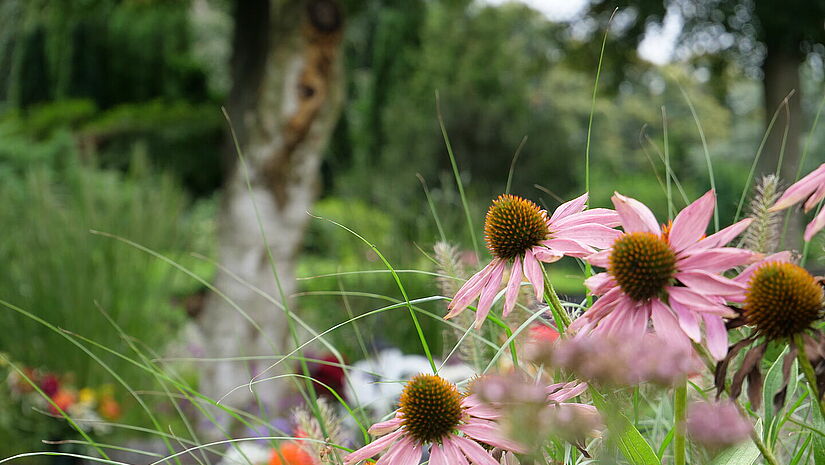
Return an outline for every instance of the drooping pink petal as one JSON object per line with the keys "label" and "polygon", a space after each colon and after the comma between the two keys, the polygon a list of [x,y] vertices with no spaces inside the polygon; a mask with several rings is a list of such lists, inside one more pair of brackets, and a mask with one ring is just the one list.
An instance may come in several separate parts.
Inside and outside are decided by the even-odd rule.
{"label": "drooping pink petal", "polygon": [[591,247],[602,248],[610,247],[621,234],[621,231],[602,225],[590,223],[579,225],[555,231],[553,234],[553,239],[568,239],[577,241]]}
{"label": "drooping pink petal", "polygon": [[808,212],[814,208],[819,202],[825,198],[825,178],[824,176],[820,185],[816,190],[807,200],[803,205],[804,212]]}
{"label": "drooping pink petal", "polygon": [[577,240],[566,238],[552,238],[541,242],[542,245],[558,253],[578,258],[582,258],[594,253],[595,249]]}
{"label": "drooping pink petal", "polygon": [[528,280],[534,287],[536,298],[541,302],[544,289],[544,284],[541,266],[534,256],[531,250],[527,250],[524,255],[523,267],[524,273]]}
{"label": "drooping pink petal", "polygon": [[658,235],[662,233],[659,225],[650,209],[636,199],[624,196],[616,192],[611,198],[617,212],[620,216],[622,221],[622,226],[625,232],[650,232]]}
{"label": "drooping pink petal", "polygon": [[423,451],[421,446],[417,444],[409,437],[404,437],[391,447],[389,451],[376,462],[376,465],[418,465],[422,456]]}
{"label": "drooping pink petal", "polygon": [[825,182],[825,162],[816,169],[789,187],[775,204],[768,211],[776,211],[784,209],[803,200],[816,190],[821,183]]}
{"label": "drooping pink petal", "polygon": [[720,316],[704,313],[702,316],[705,326],[706,344],[709,351],[715,360],[722,360],[727,355],[728,347],[728,341],[727,330],[724,322]]}
{"label": "drooping pink petal", "polygon": [[814,236],[816,234],[825,227],[825,208],[823,208],[816,216],[812,222],[806,227],[804,234],[804,241],[810,241]]}
{"label": "drooping pink petal", "polygon": [[343,459],[345,465],[350,465],[365,460],[378,454],[385,450],[397,440],[404,432],[403,430],[397,430],[397,431],[382,437],[347,455]]}
{"label": "drooping pink petal", "polygon": [[685,287],[668,286],[666,290],[668,293],[671,305],[675,302],[680,304],[689,309],[695,312],[708,313],[729,317],[734,317],[735,313],[730,309],[724,305],[723,301],[714,301]]}
{"label": "drooping pink petal", "polygon": [[613,310],[616,305],[626,297],[618,286],[609,290],[592,305],[579,319],[588,319],[591,321],[597,321]]}
{"label": "drooping pink petal", "polygon": [[620,216],[613,210],[602,208],[593,208],[568,216],[556,219],[549,224],[551,231],[587,223],[601,224],[610,227],[615,227],[621,224]]}
{"label": "drooping pink petal", "polygon": [[746,218],[711,235],[691,245],[684,251],[686,254],[690,254],[697,250],[714,248],[726,245],[746,230],[754,220],[751,218]]}
{"label": "drooping pink petal", "polygon": [[612,251],[608,249],[586,256],[585,260],[592,264],[590,265],[597,266],[603,268],[609,268],[609,258]]}
{"label": "drooping pink petal", "polygon": [[374,424],[369,428],[368,432],[373,435],[383,435],[396,430],[402,425],[403,419],[397,415],[393,419],[386,421]]}
{"label": "drooping pink petal", "polygon": [[480,400],[477,395],[471,394],[464,399],[463,404],[465,407],[465,412],[470,416],[488,419],[496,419],[501,417],[499,410]]}
{"label": "drooping pink petal", "polygon": [[697,292],[722,296],[731,295],[735,295],[744,291],[746,287],[742,284],[717,274],[711,273],[701,270],[692,270],[688,271],[681,271],[676,273],[675,278],[682,282],[686,286]]}
{"label": "drooping pink petal", "polygon": [[517,256],[514,261],[513,265],[511,268],[511,273],[507,285],[505,293],[505,303],[503,311],[503,316],[507,317],[514,307],[517,299],[522,277],[522,267],[520,258]]}
{"label": "drooping pink petal", "polygon": [[429,465],[451,465],[451,463],[446,456],[442,446],[436,443],[434,443],[431,448],[430,452]]}
{"label": "drooping pink petal", "polygon": [[585,193],[580,196],[562,204],[555,210],[550,219],[551,224],[555,220],[580,212],[584,210],[588,197],[588,193]]}
{"label": "drooping pink petal", "polygon": [[588,386],[587,383],[571,382],[569,383],[565,383],[561,389],[550,389],[557,385],[548,386],[548,400],[555,402],[563,402],[580,395],[587,390]]}
{"label": "drooping pink petal", "polygon": [[481,292],[476,312],[475,324],[477,330],[484,321],[492,306],[495,297],[499,289],[506,262],[502,260],[492,269],[487,282]]}
{"label": "drooping pink petal", "polygon": [[539,261],[546,263],[553,263],[559,260],[564,257],[564,253],[556,250],[550,250],[545,247],[541,246],[536,246],[531,249],[535,258]]}
{"label": "drooping pink petal", "polygon": [[641,338],[646,333],[650,316],[650,305],[635,305],[632,303],[628,302],[626,303],[625,318],[626,322],[623,329],[630,335]]}
{"label": "drooping pink petal", "polygon": [[696,313],[676,300],[670,300],[670,306],[676,314],[679,325],[686,335],[696,342],[701,342],[701,332],[698,318]]}
{"label": "drooping pink petal", "polygon": [[461,465],[470,465],[466,458],[459,445],[452,440],[453,437],[448,437],[443,440],[443,445],[445,457],[447,458],[450,465],[454,464]]}
{"label": "drooping pink petal", "polygon": [[680,327],[676,318],[673,314],[670,309],[657,299],[651,299],[651,316],[654,328],[658,335],[676,346],[690,347],[690,343],[688,337]]}
{"label": "drooping pink petal", "polygon": [[606,272],[598,273],[586,279],[584,283],[589,290],[595,295],[601,295],[613,288],[617,286],[617,285],[613,276]]}
{"label": "drooping pink petal", "polygon": [[495,259],[480,271],[470,278],[459,290],[453,298],[448,307],[451,311],[445,316],[445,320],[451,318],[465,310],[480,294],[482,289],[489,279],[490,273],[501,260]]}
{"label": "drooping pink petal", "polygon": [[686,257],[677,257],[677,269],[681,271],[702,270],[709,272],[722,272],[731,268],[752,263],[760,258],[760,255],[749,250],[730,247],[717,247],[719,248],[706,249],[697,251]]}
{"label": "drooping pink petal", "polygon": [[495,425],[489,423],[475,422],[472,421],[457,428],[472,438],[499,448],[516,452],[526,452],[525,448],[520,444],[504,438]]}
{"label": "drooping pink petal", "polygon": [[457,445],[466,456],[476,465],[499,465],[494,458],[477,443],[464,437],[456,436],[451,436],[450,441]]}
{"label": "drooping pink petal", "polygon": [[673,222],[669,235],[669,241],[672,246],[677,252],[682,250],[696,242],[703,236],[713,213],[716,201],[714,191],[710,190],[701,197],[683,209],[676,217]]}

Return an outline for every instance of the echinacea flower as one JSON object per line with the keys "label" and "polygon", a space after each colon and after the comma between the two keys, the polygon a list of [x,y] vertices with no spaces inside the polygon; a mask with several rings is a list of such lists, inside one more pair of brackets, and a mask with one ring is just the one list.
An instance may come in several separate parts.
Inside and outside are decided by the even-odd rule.
{"label": "echinacea flower", "polygon": [[688,433],[695,442],[711,450],[716,451],[732,446],[747,439],[752,430],[751,424],[740,413],[735,405],[731,402],[703,402],[695,402],[689,406],[686,424],[686,429]]}
{"label": "echinacea flower", "polygon": [[[739,397],[745,377],[749,380],[748,396],[755,409],[759,407],[762,396],[762,375],[759,368],[761,360],[770,342],[779,342],[790,346],[783,362],[783,382],[773,401],[775,409],[781,407],[784,403],[790,367],[797,355],[797,348],[792,339],[801,336],[807,345],[818,346],[819,342],[810,337],[810,333],[819,333],[813,330],[814,323],[821,319],[825,310],[823,287],[814,277],[803,268],[787,261],[790,257],[789,252],[779,252],[747,268],[735,279],[748,284],[745,293],[733,296],[728,300],[741,303],[740,316],[730,322],[729,327],[736,327],[744,324],[753,327],[753,334],[732,345],[727,356],[717,364],[716,373],[717,397],[723,391],[729,363],[744,348],[752,345],[745,356],[741,366],[735,373],[730,385],[730,397]],[[817,366],[821,361],[815,351],[808,355]],[[825,382],[825,372],[821,376]]]}
{"label": "echinacea flower", "polygon": [[[809,211],[825,198],[825,162],[816,169],[789,187],[776,203],[770,209],[770,211],[778,211],[805,200],[803,207],[805,212]],[[808,225],[804,233],[804,237],[805,241],[810,241],[816,233],[825,227],[825,207],[817,215]]]}
{"label": "echinacea flower", "polygon": [[564,255],[582,258],[610,245],[621,232],[611,228],[619,224],[617,212],[606,209],[595,209],[585,210],[588,197],[586,193],[577,198],[560,205],[548,219],[546,211],[533,202],[514,195],[504,194],[494,200],[485,218],[485,238],[488,249],[493,256],[493,260],[464,284],[455,295],[447,308],[451,311],[444,317],[449,319],[463,312],[475,299],[479,298],[474,327],[479,328],[489,312],[495,297],[500,289],[505,269],[510,268],[510,275],[506,287],[503,315],[507,316],[514,308],[521,283],[524,276],[532,284],[537,299],[541,300],[544,289],[543,274],[540,262],[551,263],[560,260]]}
{"label": "echinacea flower", "polygon": [[690,346],[689,341],[702,342],[701,322],[709,352],[718,360],[724,357],[727,347],[727,333],[722,317],[731,315],[731,310],[724,305],[724,296],[742,293],[743,285],[720,275],[725,270],[752,262],[756,254],[744,249],[722,247],[747,228],[752,220],[746,219],[705,238],[705,232],[715,205],[715,193],[711,190],[681,211],[669,226],[661,227],[650,210],[639,201],[616,193],[611,199],[620,217],[624,232],[609,248],[586,258],[591,264],[608,269],[587,279],[586,284],[593,294],[601,296],[592,307],[573,323],[573,331],[594,331],[605,334],[620,332],[641,337],[647,330],[649,320],[657,333],[672,343]]}
{"label": "echinacea flower", "polygon": [[344,465],[351,465],[370,458],[382,452],[387,451],[375,465],[418,465],[426,448],[430,448],[429,464],[434,465],[467,465],[471,462],[478,465],[498,465],[498,463],[480,443],[511,451],[521,452],[521,446],[504,438],[499,432],[495,421],[499,416],[498,412],[480,402],[474,395],[463,396],[453,384],[436,375],[421,374],[411,379],[402,392],[397,412],[393,419],[373,425],[368,432],[382,437],[344,457]]}

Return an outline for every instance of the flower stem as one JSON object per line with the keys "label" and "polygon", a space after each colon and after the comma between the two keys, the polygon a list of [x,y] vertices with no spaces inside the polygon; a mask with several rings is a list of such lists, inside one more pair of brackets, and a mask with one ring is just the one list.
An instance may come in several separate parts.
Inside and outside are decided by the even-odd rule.
{"label": "flower stem", "polygon": [[673,443],[674,451],[674,465],[686,465],[686,441],[684,427],[685,427],[687,396],[687,380],[679,383],[674,392],[674,439]]}
{"label": "flower stem", "polygon": [[805,376],[806,380],[809,385],[810,390],[813,395],[823,417],[825,417],[825,405],[817,386],[815,371],[808,358],[806,352],[804,342],[801,335],[797,334],[793,338],[797,348],[797,358],[800,366]]}
{"label": "flower stem", "polygon": [[571,322],[570,318],[563,306],[552,284],[546,271],[542,265],[541,267],[544,278],[545,287],[544,292],[545,298],[550,306],[554,319],[558,328],[559,333],[564,333]]}

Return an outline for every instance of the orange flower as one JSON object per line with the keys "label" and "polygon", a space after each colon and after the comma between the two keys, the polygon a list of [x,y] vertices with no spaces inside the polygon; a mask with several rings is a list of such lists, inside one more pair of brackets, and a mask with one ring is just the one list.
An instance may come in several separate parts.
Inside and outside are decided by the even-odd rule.
{"label": "orange flower", "polygon": [[300,445],[294,442],[289,442],[282,445],[280,449],[273,449],[269,464],[270,465],[315,465],[315,460]]}
{"label": "orange flower", "polygon": [[98,410],[100,414],[104,419],[112,421],[118,419],[121,415],[121,409],[119,403],[110,395],[104,395],[100,400]]}
{"label": "orange flower", "polygon": [[64,412],[76,402],[76,394],[72,391],[65,389],[60,389],[51,398],[54,404],[50,405],[50,409],[51,413],[55,414],[59,414],[58,408]]}

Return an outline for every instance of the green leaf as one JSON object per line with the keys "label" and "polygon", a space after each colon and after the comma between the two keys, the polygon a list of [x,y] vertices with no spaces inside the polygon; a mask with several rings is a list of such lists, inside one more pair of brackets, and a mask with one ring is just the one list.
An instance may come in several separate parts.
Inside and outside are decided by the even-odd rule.
{"label": "green leaf", "polygon": [[[814,461],[815,465],[825,465],[825,437],[817,434],[813,435],[812,445],[814,453]],[[816,406],[816,397],[812,392],[809,385],[809,391],[811,400],[812,420],[812,426],[821,431],[825,431],[825,421],[822,416],[820,409]]]}
{"label": "green leaf", "polygon": [[[775,444],[778,427],[777,422],[778,418],[774,411],[773,404],[773,397],[780,388],[783,382],[782,370],[783,360],[788,350],[787,346],[777,357],[768,370],[763,388],[763,399],[762,403],[764,411],[764,420],[765,430],[763,440],[771,447]],[[786,398],[790,399],[793,392],[789,392]]]}
{"label": "green leaf", "polygon": [[[759,450],[752,441],[747,441],[729,448],[721,452],[711,461],[709,465],[752,465],[761,455]],[[762,422],[760,418],[755,425],[756,432],[761,434],[762,426]]]}
{"label": "green leaf", "polygon": [[611,419],[611,432],[615,436],[618,448],[627,460],[633,465],[660,465],[661,461],[652,447],[630,421],[627,417],[617,410],[610,409],[605,399],[598,391],[591,387],[589,391],[598,410]]}

